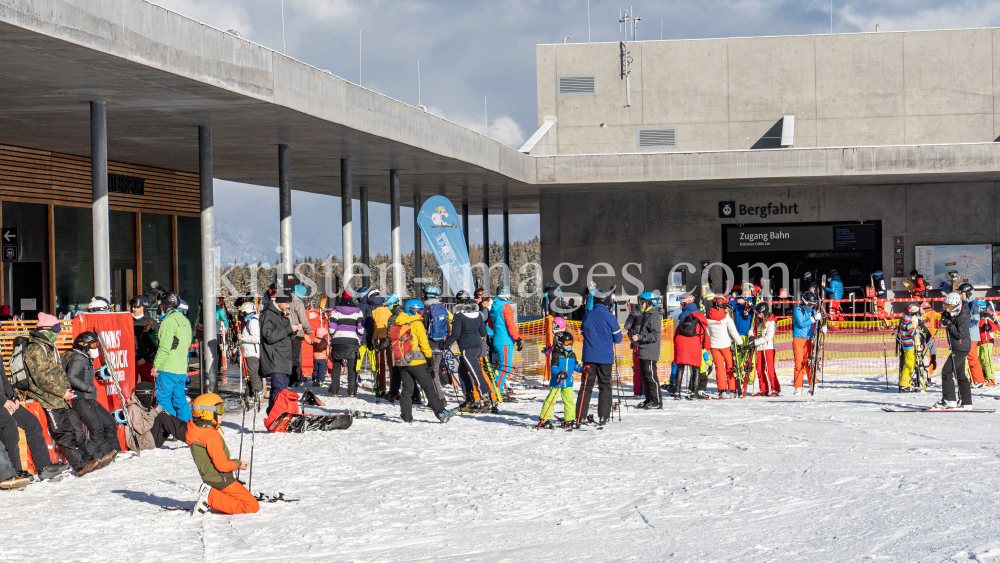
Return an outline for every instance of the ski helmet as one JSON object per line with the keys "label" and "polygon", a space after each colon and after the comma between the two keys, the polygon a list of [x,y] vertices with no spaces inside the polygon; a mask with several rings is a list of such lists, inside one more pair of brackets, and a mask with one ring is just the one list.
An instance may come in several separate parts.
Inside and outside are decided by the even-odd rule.
{"label": "ski helmet", "polygon": [[371,298],[381,296],[381,291],[377,288],[372,288],[366,292],[365,295],[369,298]]}
{"label": "ski helmet", "polygon": [[960,314],[962,310],[963,302],[961,295],[955,292],[951,292],[946,295],[944,302],[944,312],[950,313],[952,315],[956,315]]}
{"label": "ski helmet", "polygon": [[908,305],[905,310],[907,314],[913,315],[921,313],[921,308],[919,304],[914,302]]}
{"label": "ski helmet", "polygon": [[802,294],[802,302],[808,306],[814,308],[819,305],[819,300],[815,293],[811,291],[807,291]]}
{"label": "ski helmet", "polygon": [[252,302],[244,302],[240,307],[239,312],[245,315],[249,315],[255,312],[254,305]]}
{"label": "ski helmet", "polygon": [[424,308],[424,304],[420,300],[414,299],[410,299],[404,304],[404,308],[407,314],[412,315],[421,315]]}
{"label": "ski helmet", "polygon": [[[501,299],[507,300],[509,301],[512,297],[512,293],[510,287],[506,285],[500,285],[497,291],[497,296]],[[595,298],[596,301],[596,295]]]}
{"label": "ski helmet", "polygon": [[153,383],[144,381],[137,384],[135,388],[134,393],[139,403],[144,407],[148,409],[152,408],[155,403],[156,389]]}
{"label": "ski helmet", "polygon": [[159,300],[160,309],[165,312],[175,309],[181,306],[181,300],[178,294],[170,292],[163,295]]}
{"label": "ski helmet", "polygon": [[389,293],[386,297],[383,304],[391,309],[394,305],[398,304],[400,300],[398,296],[393,293]]}
{"label": "ski helmet", "polygon": [[660,296],[655,293],[646,291],[638,296],[639,307],[642,312],[647,312],[659,304],[659,300]]}
{"label": "ski helmet", "polygon": [[137,295],[130,299],[128,304],[130,309],[139,308],[139,307],[146,308],[147,304],[143,296]]}
{"label": "ski helmet", "polygon": [[486,297],[484,288],[479,287],[481,288],[476,288],[474,292],[474,298],[477,299],[482,299]]}
{"label": "ski helmet", "polygon": [[962,294],[965,298],[971,298],[973,293],[973,286],[969,283],[966,282],[959,285],[958,289],[958,293]]}
{"label": "ski helmet", "polygon": [[222,398],[218,395],[214,393],[207,393],[199,396],[191,403],[192,415],[196,418],[212,422],[217,429],[221,422],[221,417],[224,413],[224,406]]}
{"label": "ski helmet", "polygon": [[712,303],[715,308],[722,309],[726,308],[728,304],[728,299],[723,295],[717,295],[712,299]]}
{"label": "ski helmet", "polygon": [[873,274],[874,277],[877,278],[882,278],[883,276],[883,272],[880,270],[876,270]]}
{"label": "ski helmet", "polygon": [[357,290],[356,294],[359,299],[368,295],[370,291],[370,290],[367,286],[363,286]]}
{"label": "ski helmet", "polygon": [[98,335],[90,331],[80,333],[75,339],[73,343],[74,347],[88,354],[92,350],[98,350]]}
{"label": "ski helmet", "polygon": [[472,297],[470,293],[466,290],[461,290],[455,295],[456,303],[468,303],[472,302]]}
{"label": "ski helmet", "polygon": [[693,303],[696,300],[692,292],[688,294],[680,297],[679,302],[682,306]]}
{"label": "ski helmet", "polygon": [[439,298],[441,295],[441,290],[436,286],[431,285],[423,289],[424,300],[425,299]]}
{"label": "ski helmet", "polygon": [[755,288],[753,284],[748,282],[742,283],[742,293],[745,297],[749,298],[753,297],[755,292]]}
{"label": "ski helmet", "polygon": [[189,308],[187,302],[181,299],[178,308],[182,313],[182,314],[187,315]]}
{"label": "ski helmet", "polygon": [[761,302],[756,305],[754,309],[757,314],[763,317],[767,317],[770,313],[770,309],[769,305],[765,302]]}
{"label": "ski helmet", "polygon": [[554,317],[553,322],[553,326],[555,330],[561,331],[566,329],[566,320],[561,317]]}
{"label": "ski helmet", "polygon": [[555,335],[555,341],[560,347],[563,351],[568,352],[572,351],[574,343],[574,337],[571,332],[566,331],[562,331]]}
{"label": "ski helmet", "polygon": [[108,312],[111,310],[111,305],[109,299],[99,296],[94,296],[85,311],[89,313]]}

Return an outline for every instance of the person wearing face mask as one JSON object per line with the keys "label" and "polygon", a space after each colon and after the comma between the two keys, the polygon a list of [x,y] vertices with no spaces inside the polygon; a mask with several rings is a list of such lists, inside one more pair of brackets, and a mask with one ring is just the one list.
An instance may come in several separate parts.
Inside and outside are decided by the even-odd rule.
{"label": "person wearing face mask", "polygon": [[69,379],[63,369],[59,353],[55,346],[60,330],[58,318],[46,313],[39,313],[36,330],[31,331],[24,353],[24,362],[28,372],[28,385],[27,396],[37,401],[47,413],[49,430],[54,442],[58,444],[64,456],[78,476],[91,472],[100,466],[102,459],[95,444],[88,438],[79,417],[68,402],[75,398]]}
{"label": "person wearing face mask", "polygon": [[135,363],[137,376],[140,381],[154,382],[154,378],[151,373],[156,354],[155,334],[159,327],[158,323],[147,310],[147,300],[142,296],[135,296],[129,302],[129,306],[133,319],[134,339],[136,348]]}
{"label": "person wearing face mask", "polygon": [[127,403],[128,411],[136,434],[127,433],[127,445],[131,451],[149,450],[161,447],[171,436],[181,441],[186,441],[187,423],[173,415],[162,411],[156,401],[156,389],[153,383],[145,382],[140,382],[136,387]]}
{"label": "person wearing face mask", "polygon": [[[91,441],[97,446],[98,455],[102,456],[101,468],[111,463],[120,451],[120,445],[117,435],[117,425],[113,416],[96,400],[97,390],[94,382],[96,373],[92,362],[99,357],[98,336],[93,332],[87,331],[79,334],[74,341],[72,350],[64,355],[62,362],[72,389],[75,394],[72,404],[73,409],[89,431]],[[106,372],[106,366],[101,367],[102,374]]]}
{"label": "person wearing face mask", "polygon": [[192,332],[190,323],[182,311],[182,301],[177,293],[167,293],[160,298],[159,305],[161,315],[158,320],[160,324],[158,347],[151,372],[156,379],[156,387],[164,410],[186,421],[191,419],[191,410],[186,397],[185,388],[188,365],[188,351],[192,341]]}

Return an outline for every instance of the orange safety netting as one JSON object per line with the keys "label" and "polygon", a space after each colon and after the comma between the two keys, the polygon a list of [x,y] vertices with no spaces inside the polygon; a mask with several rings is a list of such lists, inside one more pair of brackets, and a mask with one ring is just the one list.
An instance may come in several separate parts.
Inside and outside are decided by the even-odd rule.
{"label": "orange safety netting", "polygon": [[[19,336],[26,336],[37,327],[37,321],[0,321],[0,355],[3,359],[5,367],[9,365],[10,357],[13,350],[13,340]],[[72,324],[68,321],[62,321],[60,325],[61,331],[59,336],[56,342],[57,348],[61,353],[72,349],[73,335]]]}

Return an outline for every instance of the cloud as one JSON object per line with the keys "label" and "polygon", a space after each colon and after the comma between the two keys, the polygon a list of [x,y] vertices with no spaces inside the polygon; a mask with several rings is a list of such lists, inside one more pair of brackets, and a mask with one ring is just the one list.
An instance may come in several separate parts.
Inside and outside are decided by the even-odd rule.
{"label": "cloud", "polygon": [[492,121],[489,131],[489,136],[511,147],[518,148],[524,143],[525,137],[524,132],[514,119],[508,116],[500,116]]}

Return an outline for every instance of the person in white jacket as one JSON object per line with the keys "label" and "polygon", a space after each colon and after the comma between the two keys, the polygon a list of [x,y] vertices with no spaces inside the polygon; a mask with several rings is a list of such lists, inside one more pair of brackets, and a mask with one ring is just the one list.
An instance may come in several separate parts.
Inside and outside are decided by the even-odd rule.
{"label": "person in white jacket", "polygon": [[743,342],[734,321],[727,311],[728,299],[723,295],[716,295],[712,301],[713,305],[707,316],[708,322],[708,330],[711,342],[711,352],[716,370],[716,376],[719,398],[731,398],[730,392],[737,392],[737,383],[733,374],[733,357],[731,347],[734,342]]}
{"label": "person in white jacket", "polygon": [[263,387],[261,378],[259,361],[261,340],[259,319],[253,302],[245,302],[240,307],[240,315],[242,322],[241,337],[244,363],[246,367],[247,378],[255,397],[259,400],[263,395]]}
{"label": "person in white jacket", "polygon": [[756,367],[761,390],[757,396],[778,396],[781,389],[775,371],[775,351],[774,340],[776,332],[776,321],[767,303],[761,302],[755,308],[755,318],[750,334],[753,340],[757,356]]}

